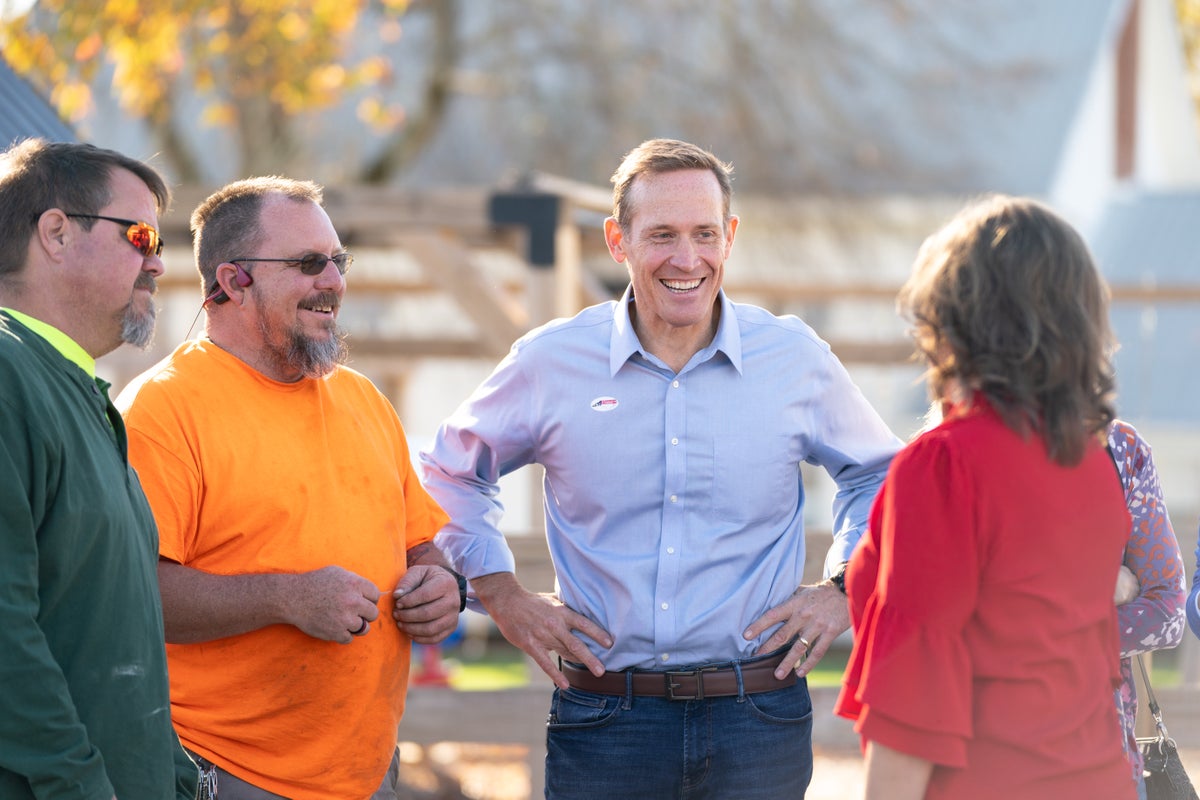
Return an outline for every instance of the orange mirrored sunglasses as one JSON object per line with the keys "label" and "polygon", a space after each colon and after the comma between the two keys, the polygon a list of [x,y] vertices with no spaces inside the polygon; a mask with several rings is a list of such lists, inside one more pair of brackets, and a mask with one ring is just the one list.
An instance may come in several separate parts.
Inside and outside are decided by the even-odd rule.
{"label": "orange mirrored sunglasses", "polygon": [[157,229],[144,222],[100,215],[67,213],[66,217],[104,220],[127,226],[124,236],[129,243],[144,256],[148,257],[152,255],[161,256],[164,243]]}

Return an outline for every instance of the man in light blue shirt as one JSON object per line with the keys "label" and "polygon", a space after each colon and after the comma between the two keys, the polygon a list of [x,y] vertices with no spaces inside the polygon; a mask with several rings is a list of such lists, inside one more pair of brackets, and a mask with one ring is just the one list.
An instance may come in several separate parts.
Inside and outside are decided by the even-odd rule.
{"label": "man in light blue shirt", "polygon": [[[811,775],[811,704],[803,677],[850,624],[840,577],[899,442],[869,405],[829,348],[804,322],[729,301],[720,286],[739,222],[730,212],[731,167],[687,142],[650,140],[630,152],[614,175],[614,214],[604,225],[610,254],[628,267],[632,284],[620,300],[588,308],[572,319],[554,321],[521,338],[493,373],[443,425],[422,462],[426,487],[453,518],[436,539],[506,637],[524,650],[556,683],[547,729],[547,797],[803,797]],[[498,478],[531,463],[543,464],[547,537],[559,584],[556,596],[529,593],[515,579],[513,557],[498,528]],[[833,507],[834,543],[825,559],[826,582],[801,586],[805,554],[801,462],[822,465],[838,485]]]}

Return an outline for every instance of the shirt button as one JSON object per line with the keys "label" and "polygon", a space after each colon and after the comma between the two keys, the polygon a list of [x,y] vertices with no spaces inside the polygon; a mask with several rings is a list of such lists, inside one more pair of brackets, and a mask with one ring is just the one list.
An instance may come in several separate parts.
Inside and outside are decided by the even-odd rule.
{"label": "shirt button", "polygon": [[674,380],[672,383],[673,388],[679,388],[680,384],[678,380]]}
{"label": "shirt button", "polygon": [[673,547],[668,547],[666,552],[669,554],[674,554],[675,552],[675,548]]}
{"label": "shirt button", "polygon": [[664,601],[661,605],[661,609],[664,610],[668,610],[669,606],[669,604],[665,602]]}
{"label": "shirt button", "polygon": [[660,657],[661,662],[665,662],[669,661],[670,656],[666,653],[663,653]]}
{"label": "shirt button", "polygon": [[671,440],[671,444],[674,445],[678,445],[679,441],[678,438],[672,438]]}
{"label": "shirt button", "polygon": [[670,498],[670,502],[672,503],[676,503],[677,501],[677,496],[675,495],[671,495]]}

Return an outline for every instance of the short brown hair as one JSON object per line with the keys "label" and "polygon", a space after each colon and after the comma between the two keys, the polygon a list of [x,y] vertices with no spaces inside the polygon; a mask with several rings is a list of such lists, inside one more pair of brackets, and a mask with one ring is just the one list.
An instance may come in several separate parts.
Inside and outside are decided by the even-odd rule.
{"label": "short brown hair", "polygon": [[898,296],[899,312],[911,322],[918,351],[928,364],[927,378],[936,397],[940,397],[948,381],[957,380],[964,388],[980,390],[1013,430],[1038,433],[1045,442],[1052,459],[1070,466],[1082,458],[1087,438],[1103,431],[1115,416],[1113,355],[1115,344],[1108,318],[1109,291],[1081,237],[1069,224],[1045,206],[1028,199],[994,195],[969,205],[923,244],[911,275]]}
{"label": "short brown hair", "polygon": [[262,242],[261,211],[265,197],[277,195],[296,201],[309,201],[319,206],[323,204],[323,188],[316,183],[277,176],[264,176],[240,180],[226,185],[209,196],[195,209],[190,218],[190,228],[193,236],[195,260],[201,276],[203,295],[208,296],[216,287],[216,269],[220,264],[239,257],[249,257]]}
{"label": "short brown hair", "polygon": [[711,153],[693,144],[677,140],[660,138],[645,141],[626,155],[610,179],[614,185],[612,215],[623,230],[627,230],[633,215],[633,210],[629,197],[631,189],[637,177],[647,173],[655,174],[693,169],[709,170],[716,176],[721,190],[723,202],[723,221],[729,222],[732,193],[732,165],[722,161]]}
{"label": "short brown hair", "polygon": [[[162,213],[170,206],[171,192],[159,173],[147,164],[114,151],[89,144],[69,142],[51,142],[31,137],[15,144],[0,154],[0,281],[18,273],[24,268],[26,249],[41,214],[54,207],[73,214],[96,214],[112,201],[112,174],[114,169],[125,169],[137,176],[154,195],[158,213]],[[78,223],[87,231],[97,221],[81,218]]]}

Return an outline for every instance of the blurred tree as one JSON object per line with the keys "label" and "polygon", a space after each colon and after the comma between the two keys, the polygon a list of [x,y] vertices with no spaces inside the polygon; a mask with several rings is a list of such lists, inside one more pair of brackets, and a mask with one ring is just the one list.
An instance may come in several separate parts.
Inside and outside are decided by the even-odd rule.
{"label": "blurred tree", "polygon": [[[86,119],[92,104],[103,109],[95,118],[110,120],[115,97],[130,123],[101,139],[121,147],[144,120],[178,181],[221,181],[251,173],[283,171],[331,183],[471,184],[491,183],[512,172],[540,170],[590,182],[603,182],[624,151],[653,135],[695,140],[737,164],[739,187],[769,194],[802,191],[865,192],[898,187],[917,192],[979,186],[980,154],[1016,147],[1001,124],[964,126],[964,115],[979,117],[982,96],[995,116],[1020,108],[1026,84],[1053,78],[1054,66],[1032,60],[1018,48],[980,45],[980,31],[1002,30],[997,40],[1024,41],[1023,23],[1044,0],[979,3],[973,0],[607,0],[602,4],[562,0],[205,0],[35,0],[30,11],[0,23],[0,43],[14,68],[40,83],[69,118]],[[1110,0],[1074,0],[1097,10]]]}
{"label": "blurred tree", "polygon": [[[369,180],[384,180],[405,163],[435,131],[445,104],[446,71],[454,62],[456,0],[423,3],[406,0],[170,0],[37,0],[25,12],[0,20],[0,43],[11,66],[44,90],[65,118],[76,123],[93,111],[93,90],[108,81],[124,112],[147,123],[158,146],[179,180],[193,182],[205,177],[195,129],[197,123],[229,130],[236,147],[236,170],[240,174],[286,171],[299,158],[312,115],[337,107],[356,90],[385,88],[393,79],[394,65],[386,50],[401,37],[401,19],[410,11],[429,11],[438,44],[418,114],[408,116],[402,108],[381,101],[379,92],[363,93],[354,112],[362,123],[388,138],[380,154],[362,168]],[[358,57],[363,30],[371,33],[367,57]]]}
{"label": "blurred tree", "polygon": [[1200,124],[1200,0],[1175,0],[1175,7],[1178,15],[1186,61],[1189,71],[1190,78],[1189,82],[1192,98],[1197,111],[1197,120]]}

